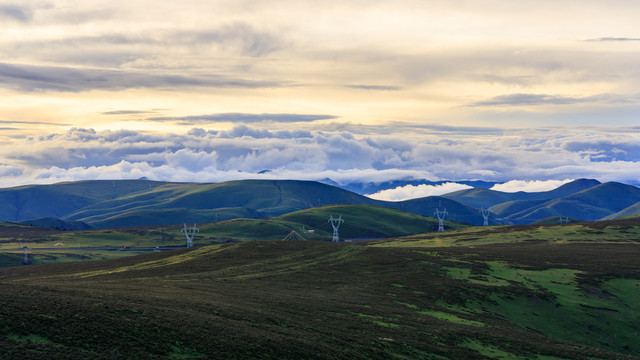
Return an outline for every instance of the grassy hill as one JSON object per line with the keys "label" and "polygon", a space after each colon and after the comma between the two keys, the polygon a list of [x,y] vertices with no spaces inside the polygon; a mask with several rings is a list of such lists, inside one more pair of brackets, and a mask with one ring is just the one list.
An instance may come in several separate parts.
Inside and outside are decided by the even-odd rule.
{"label": "grassy hill", "polygon": [[[245,208],[247,217],[254,218],[276,216],[290,212],[323,205],[340,203],[359,204],[375,204],[379,202],[336,187],[315,182],[303,181],[285,181],[244,180],[212,184],[167,184],[147,191],[93,204],[66,216],[65,219],[84,221],[98,227],[153,224],[158,221],[159,210],[170,210],[176,213],[176,209],[198,210],[196,218],[200,218],[204,221],[214,221],[215,211],[208,213],[204,211],[223,208],[232,209]],[[165,217],[165,224],[184,223],[185,219]],[[126,223],[127,216],[130,220]]]}
{"label": "grassy hill", "polygon": [[[374,242],[333,243],[313,241],[253,241],[200,247],[106,261],[16,267],[0,271],[0,323],[0,344],[5,358],[126,359],[204,359],[209,358],[304,359],[639,359],[640,302],[640,264],[637,260],[640,234],[640,222],[637,218],[603,222],[541,226],[468,227],[439,234],[426,234]],[[316,214],[290,214],[304,223],[312,220]]]}
{"label": "grassy hill", "polygon": [[[310,240],[332,241],[332,228],[328,221],[330,214],[335,217],[342,216],[344,221],[339,232],[341,239],[364,239],[392,237],[418,233],[437,231],[437,219],[395,209],[368,205],[329,205],[291,213],[277,217],[265,219],[251,219],[243,218],[207,223],[197,223],[198,230],[194,241],[197,246],[239,241],[266,240],[277,240],[282,239],[293,230]],[[15,266],[20,264],[23,255],[22,246],[26,245],[32,252],[30,259],[34,264],[120,257],[135,253],[139,248],[172,247],[183,247],[186,242],[182,224],[169,226],[162,224],[152,226],[99,229],[84,231],[59,231],[15,224],[4,224],[0,229],[0,250],[8,251],[3,262],[0,261],[0,266]],[[446,230],[465,226],[459,223],[445,220]],[[123,252],[124,245],[130,248]],[[185,221],[190,227],[194,223]],[[176,217],[182,216],[179,212]]]}
{"label": "grassy hill", "polygon": [[94,203],[136,192],[146,190],[162,185],[164,183],[142,180],[98,181],[90,181],[68,182],[49,185],[33,185],[10,188],[0,189],[0,221],[17,221],[49,217],[61,218],[72,212]]}
{"label": "grassy hill", "polygon": [[624,217],[632,216],[636,216],[640,215],[640,202],[637,203],[632,205],[620,211],[605,217],[601,220],[610,220],[619,218]]}
{"label": "grassy hill", "polygon": [[[445,218],[456,221],[462,222],[473,225],[482,225],[484,220],[478,210],[450,199],[438,196],[431,196],[429,197],[414,199],[398,202],[388,202],[383,205],[427,216],[434,216],[435,209],[446,209],[448,214]],[[496,224],[495,216],[492,214],[489,220],[490,224]]]}
{"label": "grassy hill", "polygon": [[601,219],[630,206],[640,201],[640,188],[614,182],[600,184],[564,197],[547,200],[518,200],[504,203],[491,207],[492,211],[515,224],[527,224],[542,220],[549,217],[566,216],[591,221]]}
{"label": "grassy hill", "polygon": [[599,185],[599,181],[591,179],[579,179],[562,185],[554,190],[541,192],[518,192],[510,193],[480,188],[466,189],[444,195],[442,196],[475,208],[487,208],[504,203],[522,200],[545,200],[562,198],[593,187]]}
{"label": "grassy hill", "polygon": [[78,221],[97,228],[174,225],[189,222],[207,222],[235,218],[268,218],[304,209],[333,204],[349,204],[374,205],[403,210],[432,217],[436,208],[447,209],[447,219],[481,226],[484,220],[477,209],[464,203],[480,207],[492,205],[489,225],[502,223],[501,218],[516,224],[530,223],[553,216],[566,216],[588,220],[596,220],[620,211],[640,201],[640,188],[617,183],[600,184],[595,180],[582,179],[564,185],[552,191],[536,193],[505,193],[478,188],[441,196],[433,196],[396,202],[379,201],[333,186],[311,181],[277,180],[247,180],[210,184],[188,183],[164,183],[141,180],[111,181],[90,181],[0,189],[0,221],[32,221],[39,218],[57,218],[67,222]]}

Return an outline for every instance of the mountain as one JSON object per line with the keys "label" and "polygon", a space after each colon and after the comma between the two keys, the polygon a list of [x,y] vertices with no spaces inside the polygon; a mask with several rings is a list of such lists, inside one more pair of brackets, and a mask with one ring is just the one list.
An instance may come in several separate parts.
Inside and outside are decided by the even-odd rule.
{"label": "mountain", "polygon": [[[290,212],[313,207],[337,203],[360,204],[376,204],[380,202],[336,187],[309,181],[277,180],[243,180],[212,184],[165,184],[150,190],[92,204],[65,216],[64,219],[83,221],[98,227],[108,227],[116,225],[138,225],[157,223],[163,221],[167,224],[198,221],[215,221],[216,213],[222,218],[230,218],[229,214],[234,211],[242,217],[256,218],[277,216]],[[228,209],[221,212],[217,209]]]}
{"label": "mountain", "polygon": [[[517,224],[530,223],[550,217],[566,216],[589,221],[601,219],[635,204],[640,201],[640,188],[615,182],[608,182],[591,187],[568,196],[539,203],[533,202],[515,202],[498,206],[493,208],[507,219]],[[508,212],[514,210],[521,210],[516,212]]]}
{"label": "mountain", "polygon": [[143,180],[124,181],[100,181],[31,186],[19,188],[3,189],[0,194],[17,201],[0,203],[0,220],[11,221],[30,221],[35,224],[34,218],[57,218],[69,222],[75,221],[85,223],[97,228],[149,225],[166,225],[196,222],[200,223],[239,218],[261,218],[272,217],[300,210],[333,204],[347,204],[374,205],[409,211],[418,214],[432,217],[437,206],[441,206],[450,212],[446,218],[476,224],[482,224],[482,219],[477,210],[448,199],[434,197],[398,202],[387,202],[372,199],[338,187],[311,181],[279,180],[244,180],[210,184],[192,183],[166,183]]}
{"label": "mountain", "polygon": [[484,221],[478,208],[491,206],[490,224],[513,223],[520,224],[531,223],[548,217],[565,216],[587,220],[600,219],[622,210],[640,201],[637,187],[616,183],[601,184],[595,180],[582,179],[571,182],[551,191],[535,193],[507,193],[481,188],[470,189],[449,194],[395,202],[375,200],[338,187],[311,181],[281,180],[244,180],[210,184],[196,183],[170,183],[145,180],[93,181],[27,186],[0,190],[0,221],[30,221],[35,224],[35,219],[54,218],[69,222],[78,221],[97,228],[213,222],[235,218],[268,218],[300,210],[333,204],[375,205],[407,211],[433,218],[436,208],[448,210],[445,219],[459,221],[474,225],[482,225]]}
{"label": "mountain", "polygon": [[[478,210],[450,199],[438,196],[429,196],[431,197],[420,198],[397,202],[385,202],[384,206],[390,207],[426,216],[433,217],[436,209],[446,210],[447,214],[445,218],[449,220],[458,221],[473,225],[482,225],[484,221],[483,217]],[[498,223],[495,219],[495,215],[490,215],[489,224],[493,225]]]}
{"label": "mountain", "polygon": [[617,212],[613,214],[607,216],[600,220],[610,220],[619,218],[623,217],[634,216],[640,215],[640,202],[637,203]]}
{"label": "mountain", "polygon": [[103,181],[97,180],[93,181],[68,182],[49,185],[32,185],[0,189],[0,221],[18,221],[48,217],[55,218],[62,218],[70,213],[95,203],[137,192],[144,191],[160,186],[165,183],[142,180]]}
{"label": "mountain", "polygon": [[510,193],[481,188],[466,189],[443,195],[445,197],[475,208],[488,208],[500,204],[512,201],[525,200],[547,200],[551,199],[562,198],[595,186],[601,183],[599,181],[591,179],[579,179],[562,185],[554,190],[541,192],[518,192]]}
{"label": "mountain", "polygon": [[18,222],[19,224],[38,227],[55,229],[67,231],[72,230],[86,230],[91,229],[91,226],[83,222],[77,221],[66,221],[55,218],[37,218],[39,219],[25,220]]}

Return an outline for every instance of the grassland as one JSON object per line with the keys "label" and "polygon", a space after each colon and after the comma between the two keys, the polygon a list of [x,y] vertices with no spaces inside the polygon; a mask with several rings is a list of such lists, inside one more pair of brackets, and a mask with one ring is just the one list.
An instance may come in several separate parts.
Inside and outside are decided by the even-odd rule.
{"label": "grassland", "polygon": [[[332,229],[328,221],[329,216],[342,216],[345,222],[340,229],[341,239],[378,239],[433,231],[438,228],[436,219],[404,211],[369,205],[330,205],[322,207],[299,211],[277,217],[265,219],[239,219],[199,224],[195,240],[196,245],[207,245],[241,241],[266,240],[280,240],[293,230],[309,240],[332,241]],[[143,247],[151,249],[184,246],[186,242],[182,226],[158,226],[130,227],[76,231],[62,231],[32,227],[10,223],[0,223],[0,267],[20,264],[24,255],[21,247],[27,245],[29,258],[34,264],[81,260],[117,258],[138,253],[132,250]],[[460,223],[446,221],[447,229],[462,227]]]}
{"label": "grassland", "polygon": [[[268,240],[227,243],[107,260],[14,267],[0,270],[0,345],[6,358],[115,359],[196,359],[200,358],[333,359],[640,359],[640,260],[640,220],[636,218],[607,222],[537,226],[463,228],[440,234],[425,234],[378,241],[343,243]],[[299,213],[278,220],[299,225]]]}

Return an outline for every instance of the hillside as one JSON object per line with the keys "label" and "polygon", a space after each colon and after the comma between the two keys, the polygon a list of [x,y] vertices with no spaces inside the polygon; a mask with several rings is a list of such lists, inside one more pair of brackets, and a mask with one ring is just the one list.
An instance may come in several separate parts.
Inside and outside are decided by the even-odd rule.
{"label": "hillside", "polygon": [[0,221],[18,221],[42,218],[62,218],[70,213],[94,203],[157,187],[165,183],[142,180],[101,181],[96,180],[94,181],[85,181],[61,183],[49,185],[33,185],[10,188],[0,189]]}
{"label": "hillside", "polygon": [[413,359],[640,359],[638,294],[640,267],[637,259],[640,222],[632,220],[546,226],[498,227],[472,227],[441,234],[420,235],[377,242],[339,243],[304,241],[253,241],[163,252],[114,260],[17,267],[0,271],[0,322],[0,345],[6,358],[124,359],[177,358],[382,359],[396,358]]}
{"label": "hillside", "polygon": [[632,205],[620,211],[605,217],[601,220],[610,220],[619,218],[624,217],[632,216],[636,216],[640,215],[640,202],[637,203]]}
{"label": "hillside", "polygon": [[[518,224],[532,223],[549,217],[564,216],[587,220],[597,220],[622,210],[640,201],[640,188],[618,183],[601,184],[594,180],[581,179],[566,184],[552,191],[536,193],[506,193],[480,188],[472,189],[441,196],[434,196],[395,202],[379,201],[333,186],[311,181],[279,180],[244,180],[211,184],[189,183],[162,183],[143,180],[109,181],[91,181],[1,189],[0,194],[6,201],[0,204],[0,221],[24,221],[35,224],[35,219],[51,218],[69,222],[85,223],[94,228],[176,225],[187,222],[203,223],[238,218],[267,218],[305,209],[333,204],[374,205],[403,210],[426,216],[433,216],[437,208],[448,210],[446,219],[463,222],[473,225],[482,225],[484,221],[478,209],[464,203],[484,207],[492,204],[489,224],[513,223]],[[58,220],[47,220],[44,225]]]}
{"label": "hillside", "polygon": [[516,192],[510,193],[480,188],[467,189],[443,195],[445,197],[475,208],[489,208],[503,203],[524,200],[530,201],[535,200],[545,200],[563,198],[584,190],[588,189],[600,184],[599,181],[591,179],[578,179],[568,183],[564,184],[553,190],[541,192]]}
{"label": "hillside", "polygon": [[[626,208],[640,201],[640,189],[634,186],[611,182],[598,185],[563,198],[550,200],[524,209],[517,212],[509,213],[505,211],[506,207],[501,209],[501,215],[507,219],[517,224],[530,223],[549,217],[560,216],[566,216],[591,221],[601,219]],[[514,209],[523,204],[533,204],[530,202],[515,202],[510,204],[509,209]]]}
{"label": "hillside", "polygon": [[[321,241],[331,241],[333,230],[328,221],[330,216],[341,216],[345,222],[340,225],[339,234],[341,240],[378,239],[427,232],[436,231],[438,227],[437,219],[395,209],[368,205],[330,205],[299,211],[268,219],[236,219],[207,223],[197,223],[198,231],[193,242],[198,246],[231,242],[261,240],[277,240],[282,239],[293,230],[307,239]],[[19,265],[23,258],[22,244],[28,246],[31,252],[29,259],[35,264],[112,258],[147,252],[159,247],[165,249],[175,247],[184,247],[186,242],[182,224],[170,226],[161,225],[151,226],[99,229],[84,231],[62,231],[4,223],[0,228],[0,250],[5,250],[5,254],[0,254],[0,267]],[[446,231],[466,225],[446,220],[444,224]],[[123,252],[124,245],[130,248]]]}

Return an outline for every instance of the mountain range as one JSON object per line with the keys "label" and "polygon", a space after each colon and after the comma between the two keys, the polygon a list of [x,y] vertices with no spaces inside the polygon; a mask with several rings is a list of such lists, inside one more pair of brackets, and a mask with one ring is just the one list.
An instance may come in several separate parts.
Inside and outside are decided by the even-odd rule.
{"label": "mountain range", "polygon": [[237,218],[266,218],[326,205],[339,204],[373,205],[403,210],[432,217],[436,208],[447,209],[446,219],[477,225],[484,224],[479,208],[488,208],[491,212],[488,224],[528,224],[548,218],[561,216],[588,221],[640,214],[640,188],[615,182],[601,183],[596,180],[580,179],[563,185],[551,191],[530,193],[526,192],[507,193],[480,187],[455,192],[441,196],[434,196],[395,202],[375,200],[340,187],[312,181],[280,180],[244,180],[219,183],[171,183],[141,179],[137,180],[101,180],[70,182],[47,185],[31,185],[0,189],[0,220],[71,230],[89,226],[94,228],[212,222]]}

